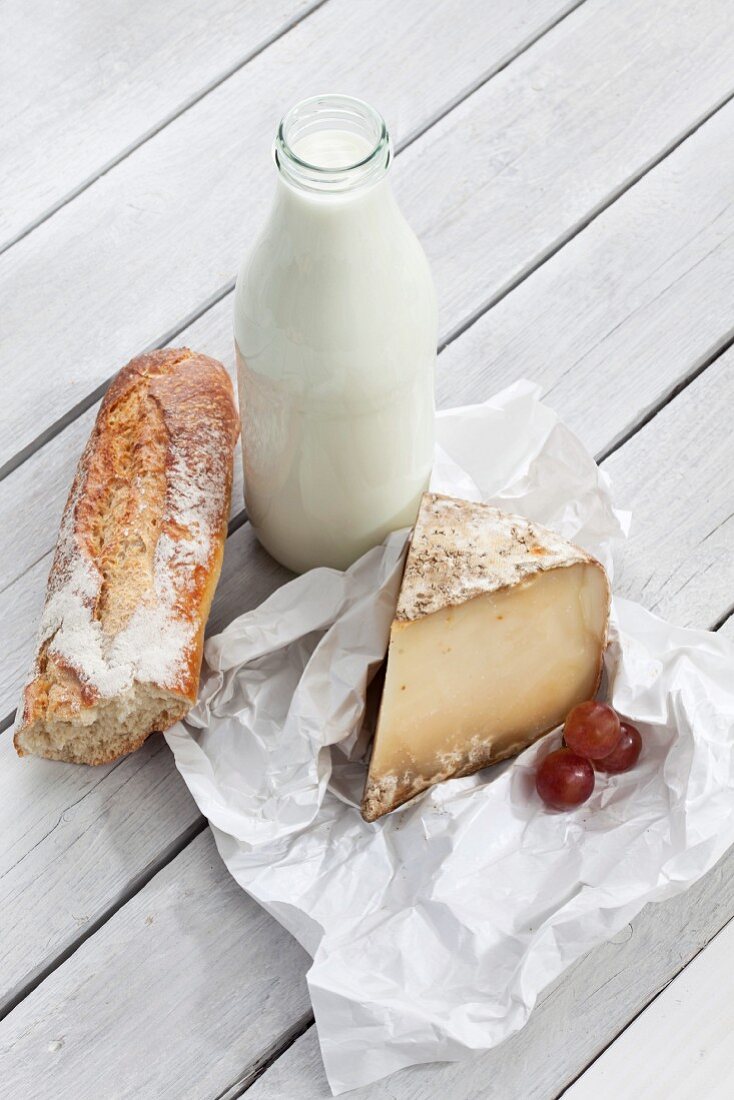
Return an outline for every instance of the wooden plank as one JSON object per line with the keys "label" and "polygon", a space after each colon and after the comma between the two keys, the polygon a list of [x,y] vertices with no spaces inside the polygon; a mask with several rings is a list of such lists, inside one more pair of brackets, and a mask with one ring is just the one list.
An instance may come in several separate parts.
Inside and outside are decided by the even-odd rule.
{"label": "wooden plank", "polygon": [[[417,13],[411,4],[343,7],[335,0],[312,15],[0,258],[0,289],[11,324],[2,349],[25,384],[3,403],[0,460],[10,464],[59,426],[133,351],[163,336],[161,325],[192,315],[232,277],[245,242],[240,227],[246,194],[249,226],[258,225],[273,184],[266,152],[279,109],[312,82],[354,88],[379,103],[400,134],[410,134],[476,81],[476,74],[504,52],[506,39],[478,0],[465,0],[461,15],[444,4]],[[652,0],[589,0],[430,131],[426,141],[409,147],[395,181],[434,264],[442,307],[442,332],[447,336],[573,233],[730,93],[734,18],[726,0],[697,5],[668,0],[665,20]],[[64,296],[39,299],[34,288],[49,284],[75,287],[75,309]],[[500,7],[516,41],[518,5]],[[48,370],[48,346],[64,349],[61,369]],[[370,49],[375,22],[386,28],[381,50]],[[467,49],[482,60],[468,64]]]}
{"label": "wooden plank", "polygon": [[[68,486],[96,412],[97,404],[0,484],[0,513],[10,519],[7,526],[0,521],[0,607],[8,614],[0,630],[8,629],[7,657],[0,672],[0,716],[6,715],[13,705],[32,651],[36,617],[29,609],[40,606],[49,563],[41,560],[52,549]],[[522,3],[513,7],[512,17],[501,15],[499,23],[482,18],[479,25],[486,30],[486,42],[479,35],[471,45],[464,44],[449,65],[446,60],[448,44],[440,21],[448,18],[445,5],[436,11],[427,24],[411,24],[400,37],[412,45],[437,78],[432,95],[418,104],[410,85],[398,84],[395,93],[397,112],[404,98],[403,122],[412,130],[428,122],[438,103],[435,97],[442,90],[445,95],[459,95],[462,88],[477,81],[489,66],[501,65],[511,44],[510,35],[514,27],[515,41],[512,48],[520,49],[531,32],[538,33],[549,17],[570,7],[545,0],[531,10]],[[231,303],[217,305],[176,338],[176,343],[188,342],[222,358],[232,372],[231,327]],[[235,502],[241,499],[241,470],[236,466]],[[463,0],[462,12],[468,17],[475,13],[469,0]],[[20,588],[9,587],[14,579],[22,575]],[[402,20],[409,5],[400,8]],[[426,55],[426,49],[433,49],[435,54]]]}
{"label": "wooden plank", "polygon": [[[709,553],[708,544],[712,541],[704,537],[709,528],[713,533],[723,518],[730,503],[724,490],[713,498],[713,502],[709,499],[706,460],[707,452],[716,447],[719,456],[715,464],[716,468],[728,469],[734,459],[734,441],[729,433],[719,433],[718,439],[713,439],[704,429],[710,403],[711,389],[720,401],[726,401],[732,393],[734,378],[730,369],[730,358],[723,359],[712,366],[672,402],[635,437],[620,450],[616,463],[617,478],[626,479],[627,501],[635,510],[638,493],[644,492],[644,481],[636,471],[649,470],[658,462],[658,454],[665,458],[664,447],[667,440],[676,440],[685,425],[690,434],[690,443],[685,453],[686,468],[703,478],[708,492],[697,491],[698,483],[691,481],[687,530],[699,532],[700,538],[685,546],[687,567],[696,572],[696,562]],[[33,875],[34,867],[32,861],[26,868],[32,878],[48,882],[46,869],[54,856],[59,860],[56,871],[60,879],[73,875],[74,889],[83,892],[85,882],[93,877],[91,869],[82,878],[81,887],[78,887],[78,878],[74,869],[81,861],[81,866],[91,868],[91,856],[85,849],[84,835],[97,832],[94,822],[108,814],[119,813],[117,789],[109,801],[105,796],[105,784],[100,784],[82,799],[77,806],[73,806],[68,816],[68,832],[60,834],[54,848],[50,849],[43,837],[44,821],[35,823],[36,833],[31,837],[38,852],[38,875]],[[670,942],[678,943],[680,938],[677,932],[669,938],[666,930],[661,933],[658,923],[654,923],[656,941],[659,956],[654,971],[647,970],[646,955],[649,951],[649,940],[644,940],[640,947],[641,956],[635,964],[634,974],[639,974],[639,984],[637,978],[633,981],[628,973],[621,976],[604,969],[604,958],[616,965],[616,956],[597,955],[598,976],[600,996],[614,998],[619,1007],[617,1013],[609,1016],[608,1026],[622,1026],[628,1017],[623,1015],[624,1010],[635,1011],[634,1005],[643,997],[648,997],[653,989],[650,983],[656,975],[667,974],[666,982],[675,971],[665,970],[674,964],[675,956],[671,952]],[[562,1045],[560,1037],[579,1028],[584,1032],[584,1038],[577,1048],[568,1044],[563,1056],[569,1081],[608,1039],[609,1032],[603,1030],[602,1024],[593,1032],[585,1024],[583,1029],[574,1013],[580,1010],[579,991],[586,986],[575,986],[567,999],[564,993],[558,992],[552,1018],[559,1021],[554,1041]],[[52,930],[51,938],[61,943],[68,932],[61,919],[56,925],[50,907],[58,903],[55,890],[48,891],[46,902],[34,895],[37,908],[27,908],[22,875],[12,882],[18,888],[12,900],[14,912],[23,911],[25,918],[22,927],[14,941],[18,952],[23,944],[28,958],[41,935],[48,937],[49,922]],[[649,529],[655,529],[656,539],[649,532],[646,536],[646,552],[653,561],[666,559],[665,553],[658,554],[658,544],[665,546],[670,536],[668,517],[675,509],[680,486],[675,478],[661,478],[655,508],[646,519]],[[89,988],[86,977],[77,975],[73,958],[58,971],[66,983],[54,1013],[55,1026],[61,1031],[67,1010],[73,1013],[76,1009],[61,1006],[75,1006],[79,999],[75,991],[80,983]],[[18,815],[16,854],[24,855],[27,842],[23,835],[25,810],[24,803],[16,804],[17,788],[16,776],[9,764],[6,768],[0,768],[0,777],[6,774],[14,780],[7,783],[7,793],[0,791],[0,804],[4,805],[11,821],[14,815]],[[159,823],[158,803],[161,797],[155,788],[139,793],[135,784],[138,775],[147,769],[141,769],[132,775],[126,793],[127,799],[134,798],[137,809],[134,816],[138,820],[146,817],[158,827]],[[697,920],[702,920],[702,933],[690,943],[692,954],[700,947],[701,935],[706,939],[718,929],[716,922],[722,914],[709,904],[710,895],[706,894],[706,904],[701,903],[701,911],[695,913],[693,919],[690,898],[697,896],[689,894],[685,900],[685,917],[695,929]],[[252,602],[258,602],[258,597],[252,593],[248,577],[261,577],[261,567],[268,559],[259,551],[260,563],[247,574],[240,568],[230,571],[221,592],[228,611],[232,609],[230,601],[237,597],[232,594],[243,590],[253,597]],[[96,891],[89,892],[90,903],[99,905],[101,892],[111,889],[108,874],[105,870],[107,838],[102,836],[97,852],[98,858],[93,872],[98,878]],[[549,1035],[547,1028],[529,1032],[543,1048],[525,1053],[520,1061],[536,1067],[549,1064]],[[683,587],[676,593],[672,592],[668,595],[670,612],[676,617],[684,619],[689,618],[686,611],[691,589]],[[469,1068],[465,1093],[460,1092],[462,1077],[451,1078],[452,1096],[473,1095],[477,1080],[474,1068]],[[624,590],[631,596],[639,598],[641,585],[646,578],[646,573],[633,573],[625,576]],[[667,575],[658,569],[647,584],[646,593],[648,603],[655,598],[655,585],[667,586]],[[720,577],[719,602],[728,601],[730,590],[729,579],[720,572],[709,570],[713,578]],[[217,921],[223,929],[240,919],[225,906],[217,910]],[[722,891],[720,880],[716,889],[720,904],[734,906],[734,888]],[[506,1081],[512,1081],[511,1073],[517,1073],[518,1058],[509,1058],[503,1071]],[[229,987],[229,995],[233,1001],[242,994],[239,976],[234,976]],[[123,849],[129,842],[137,852],[135,839],[128,842],[128,833],[123,829],[123,836],[115,837]],[[192,1004],[187,1030],[195,1032],[196,1005]],[[169,963],[177,972],[185,967],[185,961],[176,961],[172,948]],[[69,857],[65,853],[81,832],[81,841]],[[136,1016],[139,1009],[128,1001],[125,1005],[125,1012]],[[536,1093],[520,1091],[517,1095],[544,1096],[549,1094],[540,1088]],[[443,1078],[439,1082],[433,1095],[445,1095]],[[223,966],[213,958],[209,964],[218,975]],[[134,1076],[131,1087],[139,1089],[143,1086],[142,1080]],[[241,1065],[242,1073],[250,1074],[253,1067],[248,1062]],[[230,544],[247,533],[245,526],[230,540]],[[33,993],[21,1006],[22,1013],[26,1004],[32,1004],[37,994]],[[131,857],[123,869],[130,875],[133,870]],[[497,1075],[497,1080],[502,1080],[498,1063],[491,1072]],[[631,457],[628,462],[622,463],[621,458],[628,449]],[[714,606],[714,598],[711,594],[703,606]],[[12,1012],[8,1018],[13,1028],[17,1012]],[[192,809],[191,802],[182,798],[184,809]],[[121,963],[120,980],[124,980],[127,971]],[[32,804],[35,796],[33,791],[27,791],[27,798]],[[297,1024],[298,1020],[293,1018],[284,1033]],[[10,1045],[15,1049],[15,1030],[11,1034]],[[120,779],[115,770],[110,786]],[[137,757],[131,757],[130,767],[134,770]],[[173,861],[170,866],[174,869],[183,855]],[[63,806],[68,803],[68,792],[64,792]],[[110,982],[110,970],[104,976],[104,982]],[[623,995],[619,992],[620,986],[630,992]],[[500,1091],[494,1094],[504,1098],[507,1094]],[[585,1006],[582,1018],[588,1023]],[[547,1085],[547,1079],[540,1075],[539,1080]],[[679,454],[677,458],[678,468],[683,460]],[[31,767],[42,762],[28,761]],[[226,983],[226,975],[216,981]],[[84,770],[74,769],[74,775],[78,774]],[[599,1018],[604,1021],[604,1013],[600,1011]],[[51,794],[47,793],[49,810]],[[611,992],[603,993],[609,984]],[[492,1057],[501,1058],[498,1051]],[[173,800],[176,795],[165,795]],[[6,900],[0,897],[0,906]],[[715,922],[713,929],[708,920]],[[474,1067],[476,1063],[471,1062],[468,1067]],[[459,1073],[455,1066],[451,1072]],[[51,981],[55,983],[58,979],[54,976]],[[45,821],[50,816],[47,809]],[[46,982],[38,990],[45,989]],[[121,1047],[119,1057],[124,1055]],[[604,1010],[608,1013],[608,1002]],[[21,1015],[23,1022],[27,1017]],[[150,804],[146,806],[146,797]]]}
{"label": "wooden plank", "polygon": [[[478,400],[523,375],[541,383],[547,397],[593,452],[605,450],[699,366],[732,333],[727,295],[734,276],[734,208],[729,200],[734,181],[734,165],[719,152],[734,140],[734,103],[722,109],[675,152],[444,351],[438,360],[437,389],[440,406]],[[11,709],[31,653],[33,633],[49,562],[38,559],[51,551],[68,485],[94,416],[96,405],[0,483],[0,573],[8,590],[0,594],[0,643],[7,659],[0,673],[0,717]],[[221,358],[232,372],[231,301],[227,296],[178,338]],[[238,461],[233,499],[236,512],[242,507],[241,472]],[[485,274],[479,263],[474,278],[480,283]]]}
{"label": "wooden plank", "polygon": [[[615,384],[616,404],[610,403],[615,412],[626,407],[634,415],[639,378],[649,358],[657,367],[657,384],[666,387],[698,359],[697,335],[707,343],[715,339],[716,329],[698,282],[689,285],[689,269],[695,279],[700,271],[711,278],[712,312],[719,318],[720,305],[712,277],[720,273],[720,268],[707,266],[718,253],[705,229],[711,223],[725,227],[725,219],[713,217],[720,203],[719,176],[705,172],[721,143],[723,112],[691,139],[692,150],[688,153],[686,145],[609,211],[581,236],[594,233],[596,239],[589,250],[578,256],[580,238],[568,248],[573,250],[566,276],[561,269],[559,285],[567,291],[568,309],[556,312],[557,330],[549,330],[549,319],[539,334],[538,348],[554,345],[554,340],[566,340],[579,361],[574,369],[575,386],[557,390],[557,404],[562,414],[580,417],[577,426],[584,432],[589,420],[574,402],[577,387],[587,390],[600,370],[594,358],[594,342],[587,323],[588,300],[585,291],[590,273],[602,255],[610,256],[610,266],[599,275],[609,274],[610,301],[627,301],[627,313],[613,314],[610,348],[606,352],[610,362],[621,361]],[[0,770],[0,802],[9,823],[2,830],[8,846],[2,865],[11,871],[5,880],[9,893],[3,897],[20,906],[25,891],[30,911],[36,913],[36,919],[8,938],[3,951],[2,988],[7,999],[39,972],[81,932],[115,904],[141,869],[155,859],[198,821],[198,815],[165,756],[153,756],[146,770],[128,766],[109,783],[102,783],[96,792],[86,793],[91,782],[83,770],[61,769],[35,761],[24,761],[22,768],[13,761],[9,738],[3,738],[2,750],[6,755],[6,767]],[[31,628],[41,604],[41,595],[48,563],[46,559],[34,565],[23,577],[22,583],[13,585],[0,595],[0,620],[3,625],[3,697],[8,709],[13,704],[29,657],[32,643]],[[212,618],[211,629],[216,630],[246,607],[260,602],[285,575],[253,545],[249,528],[243,528],[229,543],[224,571]],[[655,209],[664,210],[664,220],[655,222],[649,229],[650,234],[667,235],[668,252],[650,250],[650,266],[641,272],[636,268],[636,295],[624,295],[631,263],[625,262],[625,246],[629,249],[629,237],[624,232],[625,224],[636,228],[640,222],[640,210],[653,218]],[[472,356],[477,345],[470,329],[441,358],[440,385],[446,385],[446,378],[464,379],[460,399],[480,399],[493,385],[487,385],[471,359],[472,369],[464,373],[460,350],[466,345]],[[198,321],[184,336],[185,341],[229,358],[229,306],[222,303]],[[87,917],[81,925],[70,919],[67,909],[58,909],[54,890],[36,898],[34,880],[42,880],[44,866],[54,859],[59,882],[74,881],[79,913]],[[92,874],[99,849],[87,850],[88,835],[95,835],[93,823],[107,813],[116,823],[117,849],[125,858],[101,861],[102,870]],[[687,338],[678,340],[679,356],[666,353],[661,362],[655,356],[656,343],[667,339],[668,320],[673,313],[667,296],[680,294],[691,285],[689,310],[682,308],[683,297],[672,298],[675,311],[688,318]],[[723,573],[707,572],[709,588],[701,588],[703,602],[695,608],[696,622],[707,623],[721,603],[732,565],[723,561]],[[650,464],[657,468],[657,458],[642,460],[636,450],[651,430],[651,425],[634,445],[634,458],[630,466],[624,464],[625,447],[615,459],[620,469],[614,469],[623,499],[635,497],[639,490],[634,480],[635,468],[646,469]],[[126,812],[129,801],[138,806],[158,824],[158,832],[136,831],[134,818]],[[710,499],[710,511],[704,515],[702,533],[712,529],[724,513],[725,496]],[[635,561],[658,561],[658,546],[637,549],[631,581],[625,591],[635,595],[637,581],[634,568]],[[605,422],[605,404],[600,407],[599,420],[592,420],[595,442],[602,446],[618,428],[618,421],[613,418],[606,438],[600,432]],[[656,284],[651,292],[644,292],[642,278],[647,270],[655,280],[658,266],[672,253],[663,284]],[[702,456],[699,470],[716,452],[716,440],[707,432],[697,428]],[[709,386],[705,374],[690,392],[694,395],[705,394],[698,402],[693,423],[699,422],[709,396]],[[665,471],[659,491],[665,499],[665,479],[668,469],[676,469],[678,457],[674,450],[664,451],[665,459],[658,468]],[[680,218],[688,208],[700,210],[701,222],[668,220],[670,210],[677,211]],[[538,305],[539,316],[551,316],[557,282],[551,277],[547,282],[550,298],[547,308]],[[513,316],[518,341],[523,340],[525,298]],[[33,473],[28,483],[28,495],[41,479],[34,460],[25,465]],[[637,357],[627,357],[615,351],[615,346],[634,346],[639,340]],[[505,309],[505,323],[500,328],[500,344],[510,338],[505,304],[496,309]],[[23,867],[19,860],[47,833],[47,837],[34,851],[33,857]],[[53,774],[64,772],[64,781],[53,785],[47,784],[46,768]],[[68,804],[78,802],[74,810],[63,817],[61,833],[50,827],[64,815]],[[33,501],[33,513],[38,519],[43,500],[24,494],[22,498]],[[654,301],[654,316],[638,308],[640,299]],[[692,545],[689,568],[694,571],[700,549]],[[680,250],[678,243],[682,239],[690,240],[689,249],[698,241],[698,251]],[[657,175],[664,175],[676,185],[675,190],[659,184]],[[586,345],[591,347],[591,359],[587,374],[583,352]],[[559,271],[564,250],[548,263]],[[661,592],[665,590],[667,578],[666,574],[655,577]],[[719,546],[714,537],[703,542],[703,549]],[[674,614],[678,606],[686,610],[688,603],[672,604],[666,610]],[[557,370],[566,370],[566,358],[559,355]],[[159,800],[166,802],[165,814],[158,813],[157,806]],[[541,368],[546,364],[538,349],[535,358]],[[577,282],[571,283],[568,273],[571,269],[577,272]],[[658,538],[665,538],[655,523],[652,528]],[[130,776],[128,787],[119,787],[118,782]],[[615,285],[611,277],[616,271],[621,282]],[[706,175],[716,187],[704,187]],[[526,293],[522,287],[506,301],[511,301],[517,294]],[[676,254],[681,257],[682,267],[675,266]],[[630,323],[633,328],[632,338],[625,334]],[[61,491],[60,487],[56,505],[61,510]],[[727,480],[720,478],[719,485],[722,492]],[[662,444],[656,440],[654,454],[660,450]],[[638,190],[640,194],[639,206],[633,200]],[[548,384],[548,375],[540,374],[541,380]],[[19,786],[16,778],[23,774],[24,780]],[[527,285],[542,276],[539,271]],[[55,458],[51,465],[61,467],[61,463]],[[700,167],[700,171],[692,172],[691,165]],[[13,513],[9,510],[7,516],[10,525]],[[68,469],[63,481],[68,482],[70,473]],[[500,361],[496,354],[490,362]],[[675,442],[675,432],[668,437]],[[727,317],[722,307],[720,316]],[[579,333],[575,339],[569,332]],[[22,473],[18,471],[8,482]],[[687,227],[686,238],[681,232]]]}
{"label": "wooden plank", "polygon": [[[415,134],[580,0],[522,0],[518,4],[496,6],[490,19],[482,0],[458,0],[454,4],[378,1],[368,4],[331,0],[194,105],[0,257],[0,294],[4,302],[5,332],[0,346],[24,384],[1,414],[0,464],[31,442],[109,377],[119,364],[168,331],[182,328],[234,274],[240,254],[263,218],[273,190],[273,166],[269,151],[279,116],[288,105],[313,89],[332,87],[351,90],[380,104],[399,137]],[[58,349],[63,364],[50,368],[48,346]],[[73,293],[38,294],[38,287],[73,288]],[[27,342],[33,330],[34,349],[44,357],[41,367]],[[18,282],[25,282],[30,296],[18,293]],[[35,325],[28,325],[27,310],[33,311]],[[373,31],[382,28],[378,47]],[[5,438],[12,424],[13,443]]]}
{"label": "wooden plank", "polygon": [[696,1096],[712,1100],[730,1100],[732,1093],[731,1035],[734,1024],[734,924],[729,923],[602,1055],[565,1094],[566,1100],[616,1100],[621,1096],[643,1096],[648,1100],[688,1100]]}
{"label": "wooden plank", "polygon": [[235,0],[208,0],[205,9],[189,0],[152,4],[142,0],[127,0],[124,5],[99,4],[96,0],[62,0],[51,5],[44,0],[2,4],[3,35],[0,41],[0,117],[4,118],[0,136],[1,191],[5,197],[0,206],[0,249],[148,136],[312,8],[316,0],[274,0],[266,5]]}
{"label": "wooden plank", "polygon": [[[77,951],[75,955],[0,1024],[5,1096],[51,1096],[73,1100],[97,1100],[101,1097],[189,1100],[218,1095],[246,1065],[256,1066],[271,1055],[273,1041],[308,1017],[309,1005],[304,979],[309,956],[226,874],[208,829]],[[222,925],[223,911],[230,919]]]}
{"label": "wooden plank", "polygon": [[731,603],[734,586],[734,495],[732,488],[734,449],[730,431],[723,430],[721,410],[734,407],[734,348],[725,353],[643,429],[602,465],[611,477],[618,500],[631,502],[634,522],[615,579],[615,589],[638,600],[656,614],[685,626],[713,626]]}
{"label": "wooden plank", "polygon": [[[734,852],[730,851],[704,878],[685,894],[660,904],[647,906],[638,917],[610,942],[593,950],[543,993],[525,1028],[494,1050],[462,1063],[432,1064],[405,1069],[372,1086],[349,1092],[350,1100],[445,1100],[547,1100],[558,1097],[582,1067],[715,935],[722,923],[734,916]],[[248,1100],[278,1100],[295,1095],[301,1100],[327,1100],[331,1094],[324,1075],[315,1029],[311,1027],[269,1068],[247,1093]],[[615,1091],[581,1093],[581,1097],[652,1100],[656,1096],[675,1097],[674,1092],[656,1094],[641,1087],[624,1089],[621,1075]],[[704,1087],[679,1094],[681,1098],[710,1097]],[[683,1040],[683,1053],[697,1049]],[[645,1056],[644,1047],[637,1045],[637,1060]],[[563,1097],[577,1100],[573,1087]]]}
{"label": "wooden plank", "polygon": [[630,428],[657,407],[734,335],[728,290],[734,280],[734,162],[720,153],[734,142],[734,103],[720,110],[672,154],[442,352],[437,379],[437,399],[441,407],[475,399],[476,392],[492,393],[520,377],[530,377],[542,386],[545,399],[558,410],[592,453],[604,453],[626,435]]}
{"label": "wooden plank", "polygon": [[0,792],[12,812],[3,815],[1,898],[7,915],[0,940],[0,1015],[44,971],[48,963],[89,932],[111,907],[115,907],[162,853],[161,843],[171,852],[179,838],[200,822],[193,803],[186,817],[180,782],[162,738],[151,739],[141,750],[115,765],[75,770],[57,768],[52,761],[34,761],[30,768],[19,766],[9,733],[0,737]]}

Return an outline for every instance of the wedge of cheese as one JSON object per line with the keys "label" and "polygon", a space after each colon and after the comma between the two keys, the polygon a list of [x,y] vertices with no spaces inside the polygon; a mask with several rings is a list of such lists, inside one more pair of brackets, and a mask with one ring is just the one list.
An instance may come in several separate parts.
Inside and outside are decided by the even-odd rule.
{"label": "wedge of cheese", "polygon": [[574,705],[593,696],[599,684],[609,616],[610,588],[604,568],[595,558],[547,528],[486,505],[425,493],[412,538],[390,638],[385,685],[362,806],[363,818],[372,822],[436,782],[470,774],[516,753],[559,724]]}

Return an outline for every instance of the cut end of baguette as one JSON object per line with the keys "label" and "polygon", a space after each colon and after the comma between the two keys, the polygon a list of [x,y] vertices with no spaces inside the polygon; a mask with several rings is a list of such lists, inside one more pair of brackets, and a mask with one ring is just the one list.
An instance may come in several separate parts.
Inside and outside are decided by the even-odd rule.
{"label": "cut end of baguette", "polygon": [[74,763],[93,765],[106,764],[140,747],[152,732],[162,732],[186,715],[191,702],[172,692],[145,684],[136,684],[119,696],[104,699],[71,718],[45,715],[20,728],[15,732],[14,743],[19,755],[31,754],[50,759]]}

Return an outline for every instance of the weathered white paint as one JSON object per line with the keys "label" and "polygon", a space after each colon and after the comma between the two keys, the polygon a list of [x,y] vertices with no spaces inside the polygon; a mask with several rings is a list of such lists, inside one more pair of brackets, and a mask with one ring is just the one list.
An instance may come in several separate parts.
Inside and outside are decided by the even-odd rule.
{"label": "weathered white paint", "polygon": [[3,1094],[9,1097],[51,1096],[73,1100],[194,1100],[217,1096],[243,1069],[267,1058],[277,1040],[309,1015],[309,1004],[304,979],[309,959],[297,943],[236,885],[223,867],[208,829],[154,879],[0,1024],[0,1052]]}
{"label": "weathered white paint", "polygon": [[720,152],[734,143],[734,102],[719,111],[679,147],[443,352],[437,378],[437,398],[441,406],[469,400],[483,384],[491,393],[523,375],[541,383],[546,400],[557,408],[593,454],[599,453],[624,436],[634,422],[663,401],[693,371],[734,334],[730,289],[734,281],[734,161]]}
{"label": "weathered white paint", "polygon": [[722,410],[734,407],[734,348],[725,353],[645,427],[602,465],[610,475],[619,501],[632,504],[633,524],[614,582],[619,593],[632,596],[660,616],[687,626],[713,626],[731,604],[734,589],[734,444],[731,431],[722,428]]}
{"label": "weathered white paint", "polygon": [[[216,1095],[251,1081],[257,1056],[251,1046],[274,1047],[304,1022],[308,1009],[303,978],[309,961],[281,929],[237,890],[212,848],[208,833],[200,837],[0,1025],[0,1053],[12,1084],[54,1072],[55,1096],[96,1100],[113,1081],[118,1085],[109,1095],[132,1097]],[[526,1027],[500,1048],[464,1063],[415,1067],[353,1094],[356,1100],[445,1100],[544,1100],[556,1094],[734,915],[734,852],[730,854],[686,894],[643,911],[630,927],[583,959],[546,991]],[[252,1086],[252,1100],[325,1100],[329,1096],[313,1027]],[[159,1042],[152,1070],[147,1036],[139,1048],[133,1036],[143,1029]],[[239,1022],[234,1052],[230,1050],[233,1016]],[[261,916],[256,936],[251,933],[253,912]],[[253,1019],[262,1003],[263,1027]],[[43,1064],[46,1052],[61,1056]],[[47,1049],[61,1037],[60,1050]]]}
{"label": "weathered white paint", "polygon": [[0,248],[171,116],[313,7],[315,0],[271,0],[267,4],[225,0],[208,0],[204,6],[194,0],[126,0],[125,4],[100,3],[96,0],[27,0],[2,4],[2,36],[0,40],[0,118]]}
{"label": "weathered white paint", "polygon": [[[399,138],[425,124],[508,51],[502,29],[509,19],[517,42],[516,5],[500,6],[488,20],[485,4],[472,0],[466,17],[444,3],[416,11],[412,4],[339,4],[334,0],[313,14],[0,258],[0,286],[7,331],[1,354],[25,380],[23,395],[11,391],[0,410],[0,461],[8,460],[98,386],[128,356],[165,333],[161,326],[182,323],[231,278],[244,245],[261,220],[272,186],[268,148],[280,109],[310,85],[355,88],[382,108]],[[729,94],[734,20],[727,0],[692,6],[685,0],[667,0],[665,19],[651,0],[589,0],[430,131],[425,142],[411,146],[396,170],[396,189],[435,264],[445,334],[544,256]],[[73,309],[65,296],[38,296],[37,286],[74,286]],[[62,349],[63,369],[49,370],[49,347]],[[487,274],[479,284],[473,273],[479,258]],[[377,49],[373,30],[378,24],[384,32]]]}
{"label": "weathered white paint", "polygon": [[[0,408],[0,464],[13,455],[109,377],[119,365],[143,347],[186,323],[234,275],[239,257],[264,217],[274,185],[270,150],[278,119],[290,103],[325,86],[356,93],[380,106],[396,136],[405,138],[428,124],[578,0],[528,0],[496,7],[488,18],[485,0],[459,0],[455,3],[331,0],[162,130],[0,258],[0,289],[4,322],[0,353],[24,381],[23,393]],[[50,294],[46,288],[73,287],[63,294]]]}
{"label": "weathered white paint", "polygon": [[690,1100],[696,1096],[710,1100],[730,1100],[734,1089],[734,1071],[731,1040],[734,1018],[734,923],[729,923],[704,950],[698,955],[564,1095],[567,1100],[617,1100],[621,1097],[643,1096],[646,1100]]}
{"label": "weathered white paint", "polygon": [[6,907],[0,946],[0,1013],[4,1010],[45,967],[121,900],[148,867],[200,820],[195,805],[186,796],[163,738],[152,738],[141,750],[115,765],[71,770],[46,760],[18,761],[8,732],[0,736],[0,798],[4,801],[0,891],[0,904]]}

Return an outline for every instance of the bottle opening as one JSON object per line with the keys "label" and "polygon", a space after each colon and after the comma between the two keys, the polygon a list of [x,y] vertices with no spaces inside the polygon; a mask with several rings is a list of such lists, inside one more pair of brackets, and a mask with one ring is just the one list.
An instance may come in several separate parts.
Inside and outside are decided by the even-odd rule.
{"label": "bottle opening", "polygon": [[391,158],[390,138],[384,121],[378,112],[361,100],[341,95],[320,95],[301,101],[286,114],[279,126],[274,147],[275,162],[282,175],[293,185],[310,191],[327,192],[346,192],[374,184],[386,174]]}

